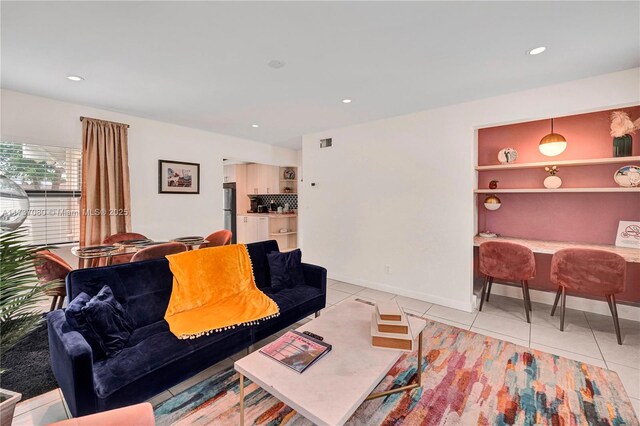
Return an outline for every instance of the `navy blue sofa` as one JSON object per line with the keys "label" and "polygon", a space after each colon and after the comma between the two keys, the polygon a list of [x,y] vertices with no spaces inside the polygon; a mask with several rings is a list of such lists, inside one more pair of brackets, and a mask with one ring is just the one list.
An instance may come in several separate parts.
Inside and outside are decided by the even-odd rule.
{"label": "navy blue sofa", "polygon": [[216,363],[324,308],[326,303],[326,269],[315,265],[303,264],[305,284],[275,292],[271,290],[271,282],[266,253],[279,250],[276,240],[247,244],[258,287],[276,302],[281,315],[252,326],[244,326],[190,340],[179,340],[170,331],[164,317],[171,293],[173,277],[166,258],[98,268],[75,270],[68,275],[66,283],[68,296],[72,301],[81,291],[93,296],[106,284],[110,286],[115,296],[133,319],[135,327],[126,347],[115,357],[94,360],[91,348],[81,334],[69,327],[63,309],[52,312],[47,315],[50,354],[52,369],[73,416],[80,416],[141,402],[177,384]]}

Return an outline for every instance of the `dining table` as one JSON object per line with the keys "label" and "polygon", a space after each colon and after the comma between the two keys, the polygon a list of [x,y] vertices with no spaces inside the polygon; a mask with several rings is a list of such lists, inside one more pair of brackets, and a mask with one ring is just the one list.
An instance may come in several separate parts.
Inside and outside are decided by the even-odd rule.
{"label": "dining table", "polygon": [[[113,257],[125,254],[133,254],[145,248],[155,245],[167,243],[167,241],[156,241],[149,239],[139,239],[119,242],[111,245],[75,246],[71,248],[71,253],[75,256],[82,260],[80,268],[84,268],[111,265]],[[180,237],[169,240],[172,242],[180,242],[186,245],[188,251],[210,242],[202,237]]]}

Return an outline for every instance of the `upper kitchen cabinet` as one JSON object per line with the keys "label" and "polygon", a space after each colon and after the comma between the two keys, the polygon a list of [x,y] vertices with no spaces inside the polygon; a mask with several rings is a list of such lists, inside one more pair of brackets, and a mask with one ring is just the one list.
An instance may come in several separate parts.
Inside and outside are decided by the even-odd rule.
{"label": "upper kitchen cabinet", "polygon": [[279,167],[261,164],[249,164],[247,167],[247,194],[276,194],[280,192],[280,178]]}
{"label": "upper kitchen cabinet", "polygon": [[224,165],[223,168],[223,183],[235,183],[236,181],[236,165]]}

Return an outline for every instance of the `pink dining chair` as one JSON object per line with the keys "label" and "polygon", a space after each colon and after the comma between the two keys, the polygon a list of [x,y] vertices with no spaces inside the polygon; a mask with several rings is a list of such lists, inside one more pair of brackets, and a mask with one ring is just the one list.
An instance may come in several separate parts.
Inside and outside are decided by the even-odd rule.
{"label": "pink dining chair", "polygon": [[199,246],[199,248],[203,248],[221,246],[230,244],[232,237],[231,231],[227,230],[220,230],[211,234],[204,239],[208,241],[208,243],[204,243]]}
{"label": "pink dining chair", "polygon": [[624,258],[617,254],[603,250],[578,248],[558,250],[552,257],[550,278],[552,283],[559,286],[550,316],[554,315],[559,299],[562,297],[560,330],[564,332],[564,322],[567,290],[580,294],[606,298],[612,315],[618,344],[622,346],[622,340],[616,303],[614,295],[625,291],[626,262]]}
{"label": "pink dining chair", "polygon": [[[104,245],[112,245],[115,243],[120,243],[124,241],[138,239],[146,239],[147,237],[143,235],[138,233],[128,232],[123,232],[111,235],[105,238],[102,243]],[[133,253],[128,253],[112,256],[110,264],[113,265],[126,263],[130,262],[133,256]]]}
{"label": "pink dining chair", "polygon": [[497,279],[521,284],[522,288],[525,312],[527,322],[530,323],[530,312],[532,309],[529,292],[528,281],[535,277],[535,272],[536,268],[534,254],[530,249],[522,245],[508,242],[496,241],[483,242],[479,247],[479,254],[480,272],[485,275],[482,290],[479,310],[482,311],[486,290],[486,300],[488,303],[492,285],[495,278]]}
{"label": "pink dining chair", "polygon": [[131,262],[135,262],[154,259],[161,258],[167,255],[183,252],[188,250],[186,244],[175,242],[169,242],[167,243],[159,244],[150,246],[142,249],[135,253],[131,259]]}
{"label": "pink dining chair", "polygon": [[36,261],[35,268],[39,283],[43,285],[60,279],[60,283],[46,290],[45,294],[52,297],[50,311],[62,308],[66,295],[65,278],[73,269],[64,259],[48,250],[41,250],[36,255]]}

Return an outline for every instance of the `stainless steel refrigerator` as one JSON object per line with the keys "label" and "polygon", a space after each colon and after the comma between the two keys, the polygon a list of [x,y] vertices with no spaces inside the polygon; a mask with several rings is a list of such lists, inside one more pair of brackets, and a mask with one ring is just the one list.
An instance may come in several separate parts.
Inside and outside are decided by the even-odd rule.
{"label": "stainless steel refrigerator", "polygon": [[235,183],[224,183],[223,186],[223,203],[224,225],[224,229],[228,230],[232,232],[232,244],[235,244],[237,242],[236,235],[236,194]]}

